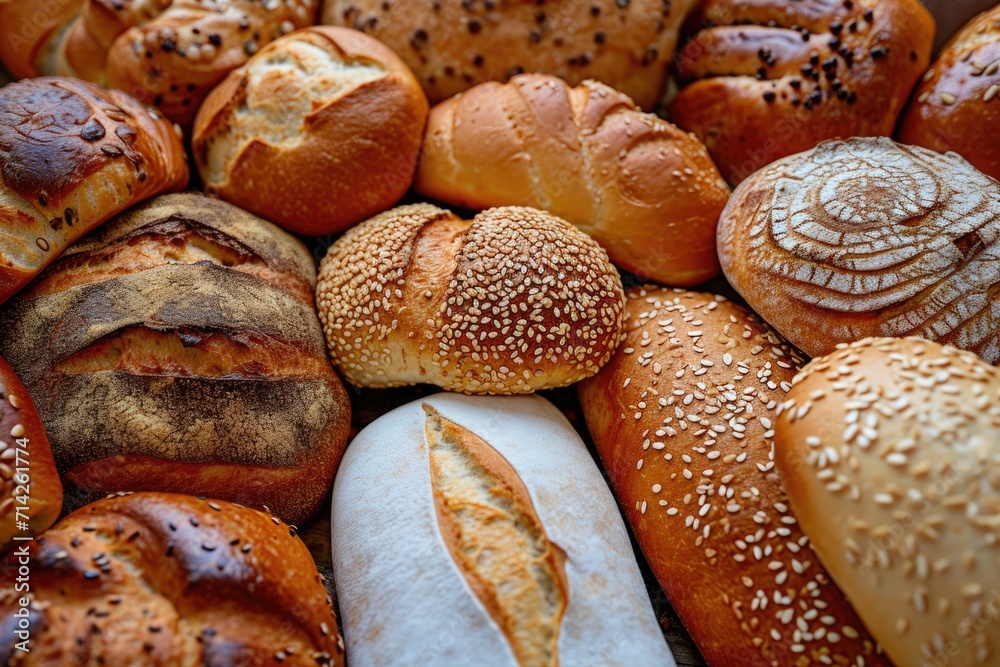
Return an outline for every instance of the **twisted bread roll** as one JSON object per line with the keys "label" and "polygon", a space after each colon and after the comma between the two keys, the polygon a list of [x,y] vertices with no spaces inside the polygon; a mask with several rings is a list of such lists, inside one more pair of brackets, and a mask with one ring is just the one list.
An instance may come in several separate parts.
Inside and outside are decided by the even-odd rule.
{"label": "twisted bread roll", "polygon": [[691,285],[706,281],[719,273],[715,244],[716,222],[730,194],[702,143],[663,120],[641,113],[628,97],[604,85],[589,81],[575,88],[552,76],[523,74],[506,84],[484,83],[433,108],[415,186],[418,192],[452,204],[479,209],[505,205],[534,206],[554,213],[591,235],[607,250],[612,261],[631,272],[668,284]]}
{"label": "twisted bread roll", "polygon": [[798,347],[815,357],[832,351],[837,344],[867,337],[916,335],[975,351],[989,363],[1000,363],[1000,306],[995,287],[1000,281],[1000,183],[976,170],[956,154],[941,155],[922,148],[907,147],[883,138],[827,142],[811,151],[781,160],[755,174],[737,188],[719,223],[719,254],[727,279],[754,309]]}
{"label": "twisted bread roll", "polygon": [[[70,665],[194,665],[236,667],[341,667],[344,662],[343,640],[339,637],[333,607],[309,551],[288,525],[261,512],[225,502],[161,493],[138,493],[99,501],[71,514],[27,547],[30,590],[16,593],[13,586],[0,586],[0,663],[13,667],[66,667]],[[17,631],[20,610],[28,612],[28,628]],[[14,648],[28,636],[30,653]],[[0,577],[14,578],[4,570]]]}
{"label": "twisted bread roll", "polygon": [[563,220],[532,209],[515,207],[491,209],[466,222],[450,212],[425,204],[398,207],[350,229],[329,250],[320,267],[317,300],[331,356],[349,382],[361,386],[384,387],[426,382],[466,393],[512,394],[568,385],[596,372],[610,357],[621,340],[623,292],[619,275],[595,241]]}
{"label": "twisted bread roll", "polygon": [[929,63],[934,33],[934,20],[918,0],[811,0],[788,2],[765,0],[708,0],[700,5],[698,25],[706,25],[680,50],[675,58],[683,87],[671,105],[670,118],[681,127],[694,133],[705,143],[725,178],[734,185],[774,160],[812,148],[822,140],[840,137],[890,135],[913,87]]}
{"label": "twisted bread roll", "polygon": [[1000,180],[1000,144],[990,130],[1000,122],[1000,4],[991,10],[983,13],[963,28],[945,48],[914,92],[914,99],[903,121],[899,135],[900,141],[930,148],[939,152],[956,151],[983,172]]}
{"label": "twisted bread roll", "polygon": [[0,25],[4,29],[0,42],[0,60],[17,79],[32,78],[46,75],[51,76],[59,73],[59,55],[62,42],[69,28],[78,16],[84,0],[57,0],[45,3],[22,0],[0,0]]}
{"label": "twisted bread roll", "polygon": [[1000,436],[1000,372],[970,354],[921,339],[866,339],[812,362],[797,376],[775,423],[775,454],[792,506],[818,554],[897,667],[939,665],[1000,667],[1000,636],[995,625],[1000,596]]}
{"label": "twisted bread roll", "polygon": [[73,242],[110,217],[150,196],[183,188],[188,182],[188,168],[183,148],[172,124],[126,95],[72,79],[42,78],[10,84],[0,89],[0,303],[9,298]]}

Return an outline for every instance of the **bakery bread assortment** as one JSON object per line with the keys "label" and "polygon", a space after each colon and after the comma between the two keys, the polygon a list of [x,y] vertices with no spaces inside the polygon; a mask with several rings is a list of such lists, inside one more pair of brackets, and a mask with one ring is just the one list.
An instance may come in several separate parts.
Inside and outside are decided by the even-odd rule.
{"label": "bakery bread assortment", "polygon": [[304,245],[273,225],[228,204],[195,192],[159,197],[119,217],[68,250],[44,274],[0,312],[0,351],[18,372],[35,399],[73,506],[102,493],[118,491],[165,491],[223,498],[256,507],[266,505],[287,522],[299,523],[313,514],[326,497],[346,441],[351,412],[345,391],[328,360],[313,301],[315,275],[312,260]]}
{"label": "bakery bread assortment", "polygon": [[386,387],[417,383],[435,384],[451,390],[479,394],[515,394],[565,386],[593,374],[609,359],[621,340],[624,298],[620,276],[596,242],[565,221],[536,209],[515,207],[491,208],[469,220],[428,204],[401,206],[351,228],[331,247],[320,265],[316,301],[332,359],[350,383],[360,386]]}
{"label": "bakery bread assortment", "polygon": [[188,168],[181,143],[172,125],[155,111],[116,91],[107,91],[75,79],[41,78],[8,84],[0,89],[0,304],[26,284],[70,244],[113,215],[149,197],[185,187],[188,180]]}
{"label": "bakery bread assortment", "polygon": [[1000,549],[996,539],[1000,504],[997,481],[1000,476],[1000,372],[972,354],[921,339],[864,339],[811,362],[795,380],[775,422],[775,457],[795,513],[824,563],[897,667],[932,665],[1000,665],[1000,635],[989,625],[995,613],[1000,582],[996,567]]}
{"label": "bakery bread assortment", "polygon": [[442,393],[399,407],[367,427],[350,445],[334,487],[332,525],[333,562],[350,663],[357,667],[395,665],[482,666],[602,665],[608,667],[674,666],[674,661],[655,620],[626,531],[609,490],[580,437],[557,409],[541,397],[472,397]]}
{"label": "bakery bread assortment", "polygon": [[72,665],[159,665],[343,667],[344,651],[332,605],[308,550],[287,524],[264,513],[227,502],[166,493],[138,493],[96,501],[68,516],[26,548],[26,566],[30,571],[30,591],[0,587],[0,626],[11,629],[25,616],[32,650],[21,652],[9,638],[10,630],[0,630],[0,662],[11,667],[68,667]]}
{"label": "bakery bread assortment", "polygon": [[522,72],[541,72],[556,75],[575,85],[587,79],[595,79],[617,88],[648,111],[659,101],[682,23],[698,0],[587,0],[550,0],[546,2],[512,2],[508,0],[457,1],[425,0],[325,0],[320,14],[321,23],[354,27],[386,43],[413,69],[433,105],[484,81],[503,81]]}
{"label": "bakery bread assortment", "polygon": [[480,209],[509,205],[538,207],[566,219],[601,243],[617,266],[646,278],[673,285],[695,285],[716,276],[719,270],[715,244],[716,223],[730,192],[701,142],[655,116],[641,113],[629,98],[609,87],[589,80],[574,88],[552,75],[522,74],[505,83],[483,83],[432,108],[415,188],[418,193],[455,205]]}
{"label": "bakery bread assortment", "polygon": [[393,206],[407,191],[412,182],[428,110],[428,103],[414,75],[396,55],[375,39],[345,28],[315,27],[293,33],[268,45],[214,89],[199,111],[192,136],[193,151],[206,190],[297,233],[318,235],[337,232]]}
{"label": "bakery bread assortment", "polygon": [[1000,180],[1000,147],[987,130],[1000,120],[1000,5],[981,14],[963,28],[945,48],[914,91],[910,107],[903,119],[898,137],[903,143],[923,146],[939,152],[956,151],[977,168],[992,177]]}
{"label": "bakery bread assortment", "polygon": [[772,161],[812,148],[823,140],[859,136],[891,136],[912,89],[929,64],[934,33],[934,20],[918,0],[843,0],[788,2],[769,0],[703,0],[693,22],[700,28],[679,50],[675,58],[681,90],[670,105],[670,120],[702,139],[726,179],[734,186]]}
{"label": "bakery bread assortment", "polygon": [[30,395],[14,371],[4,360],[0,358],[0,554],[10,549],[18,541],[40,533],[52,525],[58,517],[62,506],[63,490],[44,428]]}
{"label": "bakery bread assortment", "polygon": [[718,295],[649,286],[629,289],[626,313],[627,337],[621,350],[597,375],[579,384],[580,401],[602,464],[651,568],[709,665],[889,665],[815,555],[789,506],[774,464],[774,423],[778,407],[804,358],[754,314]]}
{"label": "bakery bread assortment", "polygon": [[815,357],[833,351],[837,344],[874,336],[919,336],[974,351],[991,364],[1000,362],[1000,305],[993,287],[1000,279],[998,228],[1000,224],[1000,183],[981,173],[956,154],[941,155],[925,149],[900,145],[887,138],[856,138],[822,144],[814,150],[779,161],[758,172],[736,189],[719,222],[719,254],[726,277],[751,306],[798,348]]}

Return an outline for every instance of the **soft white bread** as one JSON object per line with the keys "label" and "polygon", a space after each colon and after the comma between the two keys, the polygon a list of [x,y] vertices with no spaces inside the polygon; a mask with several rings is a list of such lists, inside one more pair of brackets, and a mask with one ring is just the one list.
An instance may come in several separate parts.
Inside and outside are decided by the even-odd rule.
{"label": "soft white bread", "polygon": [[353,667],[427,665],[438,667],[541,667],[599,665],[606,667],[671,667],[675,665],[655,618],[621,517],[605,482],[579,436],[555,406],[540,397],[472,397],[443,393],[402,406],[369,425],[350,445],[334,485],[332,521],[333,561],[348,650]]}
{"label": "soft white bread", "polygon": [[829,571],[897,667],[1000,665],[1000,632],[995,621],[1000,599],[1000,372],[971,354],[919,339],[866,339],[812,362],[796,378],[775,425],[776,460],[797,518]]}

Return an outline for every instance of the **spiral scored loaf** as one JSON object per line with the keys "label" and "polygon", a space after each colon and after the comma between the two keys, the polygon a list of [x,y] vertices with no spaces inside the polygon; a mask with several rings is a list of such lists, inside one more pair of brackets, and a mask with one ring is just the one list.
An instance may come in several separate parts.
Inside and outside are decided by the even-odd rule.
{"label": "spiral scored loaf", "polygon": [[837,344],[867,337],[916,335],[977,352],[988,363],[1000,363],[1000,306],[995,287],[1000,281],[1000,183],[979,172],[956,154],[940,155],[923,148],[902,146],[887,139],[856,139],[823,143],[814,150],[781,160],[754,175],[737,188],[719,223],[719,251],[723,269],[731,284],[755,310],[798,347],[813,357],[831,352]]}
{"label": "spiral scored loaf", "polygon": [[73,79],[41,78],[13,83],[0,88],[0,304],[14,294],[70,244],[107,219],[146,198],[185,187],[189,174],[184,150],[172,124],[124,94]]}
{"label": "spiral scored loaf", "polygon": [[[14,667],[65,667],[69,665],[197,665],[225,667],[342,667],[345,653],[331,602],[310,553],[291,527],[264,513],[226,502],[162,493],[137,493],[98,501],[71,514],[28,546],[31,591],[15,592],[13,585],[0,587],[0,663]],[[29,613],[30,654],[15,649],[18,612],[25,608]],[[0,583],[13,578],[7,569],[0,571]]]}
{"label": "spiral scored loaf", "polygon": [[575,85],[586,79],[600,80],[624,93],[645,109],[651,109],[659,100],[681,25],[696,0],[550,0],[546,2],[522,2],[510,0],[467,1],[411,0],[326,0],[321,14],[322,23],[354,27],[379,39],[401,56],[417,76],[433,105],[482,82],[494,80],[504,81],[521,72],[543,72],[556,75]]}
{"label": "spiral scored loaf", "polygon": [[946,47],[913,93],[914,98],[901,126],[899,140],[905,143],[923,146],[941,152],[956,151],[976,167],[994,178],[1000,179],[1000,145],[990,131],[1000,120],[1000,5],[979,16],[962,29]]}
{"label": "spiral scored loaf", "polygon": [[775,423],[775,456],[793,507],[814,548],[897,667],[938,665],[1000,667],[1000,638],[995,624],[1000,592],[1000,452],[1000,372],[969,353],[917,338],[863,340],[810,363],[795,379]]}
{"label": "spiral scored loaf", "polygon": [[714,666],[835,665],[888,666],[858,618],[817,559],[790,509],[774,464],[773,422],[777,408],[804,358],[753,313],[716,295],[650,286],[629,289],[626,308],[627,338],[619,352],[597,375],[579,384],[581,405],[601,461],[652,570],[708,663]]}
{"label": "spiral scored loaf", "polygon": [[299,234],[332,234],[393,206],[411,186],[428,110],[427,100],[412,73],[398,57],[378,41],[356,31],[337,27],[310,27],[271,43],[241,68],[231,73],[206,99],[197,116],[192,139],[193,152],[207,190]]}
{"label": "spiral scored loaf", "polygon": [[312,296],[316,270],[305,246],[276,226],[198,192],[160,197],[115,219],[73,247],[0,313],[0,349],[31,391],[44,423],[72,506],[97,494],[120,490],[180,492],[223,498],[254,506],[266,504],[285,520],[296,524],[312,515],[325,498],[346,443],[351,413],[345,390],[328,359]]}
{"label": "spiral scored loaf", "polygon": [[593,374],[608,360],[621,340],[624,296],[619,275],[597,243],[565,221],[534,209],[513,207],[489,209],[469,221],[431,205],[419,204],[394,208],[351,229],[331,247],[320,266],[317,301],[332,359],[351,383],[361,386],[384,387],[426,382],[464,393],[517,394],[567,385]]}
{"label": "spiral scored loaf", "polygon": [[681,48],[675,58],[683,87],[670,106],[670,119],[704,141],[725,178],[734,185],[774,160],[812,148],[822,140],[858,136],[891,136],[912,88],[929,63],[934,33],[934,20],[918,0],[811,0],[788,2],[765,0],[708,0],[699,7],[699,26],[706,26]]}
{"label": "spiral scored loaf", "polygon": [[554,213],[591,235],[607,250],[612,261],[627,270],[666,284],[693,285],[719,274],[715,243],[715,225],[730,193],[703,145],[690,135],[652,115],[641,113],[627,96],[592,80],[574,88],[549,75],[523,74],[506,83],[484,83],[433,108],[416,181],[416,191],[448,203],[475,208],[508,205],[534,206]]}

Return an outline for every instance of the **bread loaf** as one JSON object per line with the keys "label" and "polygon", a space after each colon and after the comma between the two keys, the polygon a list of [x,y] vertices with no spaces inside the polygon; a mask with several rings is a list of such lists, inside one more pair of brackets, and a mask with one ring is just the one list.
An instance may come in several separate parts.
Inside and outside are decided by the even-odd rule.
{"label": "bread loaf", "polygon": [[301,242],[257,217],[201,194],[185,193],[156,199],[125,214],[68,250],[53,266],[0,313],[0,349],[33,393],[74,506],[98,493],[120,490],[180,492],[229,499],[256,507],[266,504],[285,521],[299,523],[314,513],[328,491],[346,441],[350,417],[346,393],[329,362],[313,302],[314,271],[312,259]]}
{"label": "bread loaf", "polygon": [[934,32],[934,20],[918,0],[863,0],[788,2],[768,0],[705,0],[691,24],[703,26],[677,53],[676,62],[682,88],[670,106],[670,119],[704,141],[726,180],[735,185],[772,161],[812,148],[823,140],[859,136],[891,136],[913,86],[929,65]]}
{"label": "bread loaf", "polygon": [[188,170],[183,148],[173,126],[153,110],[147,109],[126,95],[72,79],[42,78],[9,84],[0,89],[0,303],[8,299],[72,243],[105,220],[137,202],[160,193],[181,189],[187,184]]}
{"label": "bread loaf", "polygon": [[1000,279],[1000,183],[978,172],[959,156],[899,145],[888,139],[853,139],[828,143],[765,168],[737,188],[719,223],[719,254],[727,279],[755,310],[798,347],[814,357],[833,351],[837,344],[867,337],[916,335],[974,351],[991,364],[1000,362],[1000,315],[993,287]]}
{"label": "bread loaf", "polygon": [[377,40],[347,28],[312,27],[272,42],[214,89],[200,109],[194,129],[193,150],[206,190],[297,233],[318,235],[339,232],[394,205],[411,186],[428,110],[427,100],[412,73],[400,59]]}
{"label": "bread loaf", "polygon": [[912,337],[908,339],[867,339],[815,360],[797,376],[775,424],[776,459],[797,517],[835,580],[851,598],[861,616],[897,667],[936,665],[995,667],[1000,664],[1000,640],[994,622],[1000,599],[998,527],[1000,523],[1000,373],[971,354]]}
{"label": "bread loaf", "polygon": [[0,24],[3,28],[3,34],[0,38],[0,62],[17,78],[29,78],[57,74],[60,46],[63,38],[79,14],[85,0],[59,0],[52,2],[33,2],[22,0],[1,0],[0,5]]}
{"label": "bread loaf", "polygon": [[[13,667],[67,667],[71,665],[193,665],[237,667],[342,667],[345,656],[332,605],[308,550],[292,529],[275,517],[227,502],[161,493],[141,493],[102,500],[73,513],[24,549],[30,589],[16,592],[13,586],[0,586],[0,663]],[[19,624],[20,614],[27,612],[27,628]]]}
{"label": "bread loaf", "polygon": [[719,274],[715,243],[715,225],[730,193],[701,142],[657,117],[641,113],[630,99],[607,86],[590,81],[574,88],[552,75],[523,74],[506,83],[484,83],[433,108],[415,186],[420,193],[451,204],[480,209],[505,205],[534,206],[562,217],[595,238],[619,267],[659,282],[678,285],[695,285]]}
{"label": "bread loaf", "polygon": [[359,29],[387,44],[413,69],[433,105],[484,81],[503,81],[522,72],[543,72],[559,76],[574,86],[586,79],[596,79],[620,90],[647,110],[658,102],[681,25],[696,0],[588,0],[550,0],[546,2],[441,2],[437,0],[410,0],[389,3],[382,0],[325,0],[320,22]]}
{"label": "bread loaf", "polygon": [[0,554],[17,544],[16,537],[20,540],[39,534],[53,524],[61,512],[63,491],[46,434],[33,402],[27,390],[7,363],[0,358]]}
{"label": "bread loaf", "polygon": [[996,4],[996,0],[921,0],[934,17],[937,24],[934,52],[936,53],[962,29],[964,25],[979,14],[993,8]]}
{"label": "bread loaf", "polygon": [[426,382],[466,393],[512,394],[568,385],[596,372],[609,358],[621,340],[623,294],[620,277],[596,242],[563,220],[531,208],[492,208],[469,221],[428,204],[401,206],[351,228],[329,250],[320,267],[317,302],[331,356],[348,381],[359,386],[384,387]]}
{"label": "bread loaf", "polygon": [[333,560],[348,650],[353,667],[419,665],[496,667],[601,665],[605,667],[674,666],[674,662],[656,622],[624,526],[607,486],[577,433],[554,406],[540,397],[471,397],[442,393],[401,406],[365,428],[349,447],[334,487],[332,523]]}
{"label": "bread loaf", "polygon": [[1000,147],[988,130],[1000,121],[1000,5],[980,15],[962,29],[946,47],[914,92],[910,107],[902,122],[899,138],[903,143],[923,146],[940,152],[955,151],[983,172],[1000,180]]}
{"label": "bread loaf", "polygon": [[646,286],[627,292],[627,338],[621,349],[602,371],[579,385],[580,401],[601,461],[648,563],[707,662],[711,666],[889,665],[817,559],[788,505],[773,463],[773,423],[777,407],[803,360],[800,354],[750,312],[716,295]]}

